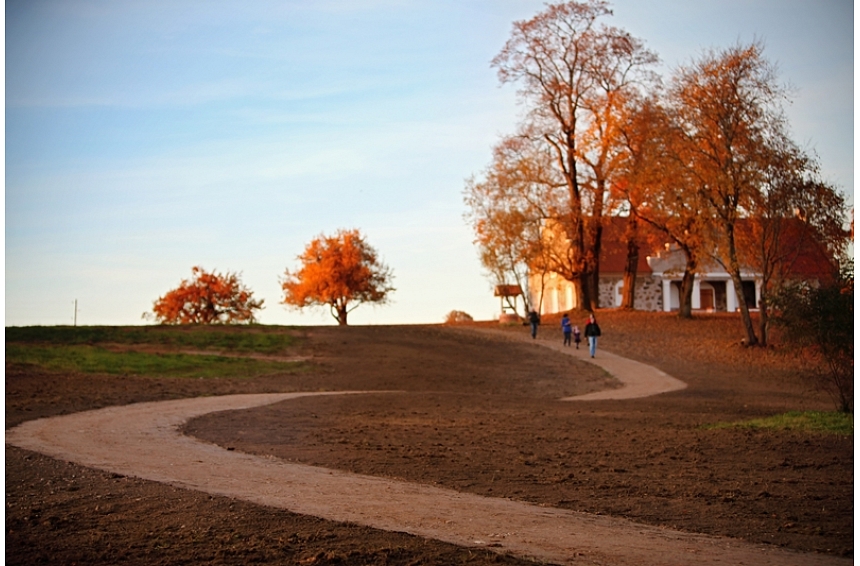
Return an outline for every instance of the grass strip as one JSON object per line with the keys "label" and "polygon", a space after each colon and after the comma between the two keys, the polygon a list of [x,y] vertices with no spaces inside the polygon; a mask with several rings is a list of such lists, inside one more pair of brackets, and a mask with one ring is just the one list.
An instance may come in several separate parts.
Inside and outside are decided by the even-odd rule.
{"label": "grass strip", "polygon": [[81,345],[27,345],[6,343],[6,362],[34,365],[49,371],[96,373],[115,375],[134,375],[158,377],[193,378],[247,378],[282,373],[293,373],[306,369],[306,364],[299,362],[287,362],[228,356],[210,355],[194,355],[175,353],[115,352],[95,346]]}
{"label": "grass strip", "polygon": [[153,344],[171,348],[243,353],[278,354],[295,344],[296,338],[288,327],[252,325],[246,326],[159,326],[126,327],[110,326],[85,326],[81,327],[55,326],[6,327],[5,343],[88,345],[111,343],[118,344]]}
{"label": "grass strip", "polygon": [[731,423],[718,423],[706,426],[707,429],[744,428],[751,429],[762,429],[785,430],[847,435],[853,436],[853,414],[831,411],[792,411],[769,417]]}

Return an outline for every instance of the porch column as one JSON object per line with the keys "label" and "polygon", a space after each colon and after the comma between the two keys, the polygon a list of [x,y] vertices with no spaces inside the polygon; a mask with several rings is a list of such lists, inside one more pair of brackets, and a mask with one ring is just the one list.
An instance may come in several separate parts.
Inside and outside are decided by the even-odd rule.
{"label": "porch column", "polygon": [[693,283],[693,288],[691,304],[692,309],[696,310],[701,309],[701,300],[700,281],[698,277],[695,277]]}
{"label": "porch column", "polygon": [[737,302],[737,298],[733,280],[729,279],[726,282],[726,290],[727,312],[735,312],[738,307]]}
{"label": "porch column", "polygon": [[664,278],[662,280],[663,312],[671,312],[671,280]]}

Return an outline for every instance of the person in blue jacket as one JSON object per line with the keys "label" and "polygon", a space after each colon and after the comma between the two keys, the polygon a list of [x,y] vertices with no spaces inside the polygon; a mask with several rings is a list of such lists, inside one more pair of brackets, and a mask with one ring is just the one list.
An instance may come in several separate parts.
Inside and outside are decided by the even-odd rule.
{"label": "person in blue jacket", "polygon": [[564,339],[563,344],[566,346],[571,346],[572,327],[570,319],[567,313],[565,313],[562,318],[561,323]]}

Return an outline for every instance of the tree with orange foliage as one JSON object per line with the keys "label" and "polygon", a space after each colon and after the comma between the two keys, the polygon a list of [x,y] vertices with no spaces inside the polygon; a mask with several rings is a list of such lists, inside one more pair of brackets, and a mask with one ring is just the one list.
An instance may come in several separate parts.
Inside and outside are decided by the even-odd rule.
{"label": "tree with orange foliage", "polygon": [[332,236],[321,235],[310,242],[298,258],[302,265],[297,272],[286,271],[282,284],[284,294],[283,304],[300,309],[308,306],[329,307],[331,313],[341,327],[347,325],[347,314],[363,303],[387,304],[389,293],[395,290],[391,285],[393,277],[391,270],[378,259],[378,254],[365,240],[363,235],[357,230],[341,230]]}
{"label": "tree with orange foliage", "polygon": [[523,88],[518,92],[528,111],[523,130],[552,153],[554,166],[567,194],[565,213],[557,219],[570,243],[564,264],[554,271],[560,273],[572,283],[577,306],[591,310],[599,307],[599,263],[604,216],[608,211],[609,190],[618,173],[619,161],[624,152],[620,131],[625,101],[643,86],[655,80],[650,68],[659,60],[641,41],[622,29],[603,24],[602,20],[613,13],[604,0],[586,0],[551,4],[530,20],[514,22],[510,38],[492,62],[502,83],[517,83]]}
{"label": "tree with orange foliage", "polygon": [[[741,44],[719,51],[710,51],[689,66],[679,69],[669,90],[669,101],[675,112],[676,124],[683,137],[679,158],[696,184],[698,192],[707,205],[711,219],[710,234],[716,250],[714,257],[729,274],[733,283],[749,347],[760,344],[743,290],[741,275],[744,251],[738,237],[739,227],[750,212],[755,213],[762,196],[775,178],[781,184],[781,177],[794,178],[795,159],[783,106],[788,96],[788,89],[777,82],[776,67],[765,58],[763,44],[756,42],[747,45]],[[789,185],[800,186],[792,181]]]}
{"label": "tree with orange foliage", "polygon": [[236,273],[210,273],[198,266],[192,268],[193,280],[183,280],[178,288],[170,291],[154,303],[153,312],[157,321],[162,324],[231,324],[255,322],[254,311],[262,309],[263,300],[256,300],[252,298],[253,293],[241,283]]}
{"label": "tree with orange foliage", "polygon": [[[679,295],[679,318],[692,318],[693,281],[701,265],[710,258],[704,242],[706,226],[710,219],[706,212],[706,205],[692,176],[678,157],[681,132],[675,127],[671,110],[663,105],[657,97],[638,100],[630,106],[628,118],[623,128],[624,139],[628,149],[627,158],[622,167],[623,175],[616,188],[629,207],[631,222],[638,220],[656,230],[644,231],[652,248],[662,247],[667,239],[682,252],[685,260]],[[627,287],[627,272],[625,272],[625,294],[633,291]]]}

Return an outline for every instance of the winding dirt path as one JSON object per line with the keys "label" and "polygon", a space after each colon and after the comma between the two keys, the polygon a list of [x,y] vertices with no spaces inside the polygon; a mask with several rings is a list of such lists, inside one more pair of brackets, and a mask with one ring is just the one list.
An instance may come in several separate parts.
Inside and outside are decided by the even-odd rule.
{"label": "winding dirt path", "polygon": [[466,332],[479,332],[518,341],[531,342],[537,347],[547,348],[576,357],[586,362],[599,366],[621,383],[621,387],[573,397],[566,397],[561,400],[570,401],[616,400],[640,398],[686,389],[687,384],[654,367],[599,349],[595,358],[590,358],[587,345],[577,348],[571,346],[567,347],[557,341],[531,340],[524,334],[516,334],[502,330],[470,328]]}
{"label": "winding dirt path", "polygon": [[[848,560],[816,554],[803,554],[722,538],[683,533],[605,517],[446,490],[430,486],[349,473],[234,452],[182,435],[178,429],[188,420],[210,412],[245,409],[278,402],[300,403],[303,396],[359,394],[363,392],[331,392],[217,396],[121,406],[26,422],[6,432],[6,443],[86,466],[204,492],[236,498],[335,521],[351,522],[376,528],[409,533],[469,547],[485,547],[496,551],[558,563],[588,563],[612,565],[666,565],[689,564],[722,565],[754,564],[769,565],[830,565],[854,563]],[[647,366],[603,352],[594,360],[626,384],[620,389],[584,396],[590,399],[634,397],[682,388],[683,383]]]}

